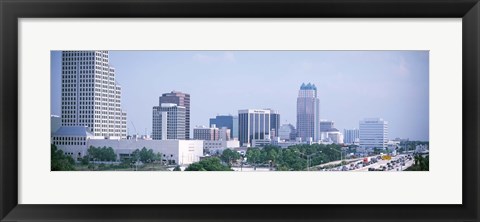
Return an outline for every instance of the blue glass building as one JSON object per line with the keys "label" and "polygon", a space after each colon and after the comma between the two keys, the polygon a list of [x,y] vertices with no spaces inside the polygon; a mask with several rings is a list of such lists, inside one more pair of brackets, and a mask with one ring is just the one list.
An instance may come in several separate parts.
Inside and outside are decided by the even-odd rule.
{"label": "blue glass building", "polygon": [[225,127],[229,129],[230,129],[230,138],[239,138],[238,131],[238,118],[237,116],[227,115],[219,115],[214,118],[210,118],[210,119],[209,123],[211,128],[214,123],[218,129],[219,128]]}

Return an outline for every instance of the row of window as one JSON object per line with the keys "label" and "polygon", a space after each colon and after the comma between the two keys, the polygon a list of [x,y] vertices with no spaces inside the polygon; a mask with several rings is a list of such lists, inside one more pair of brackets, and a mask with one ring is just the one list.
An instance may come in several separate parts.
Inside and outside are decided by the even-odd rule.
{"label": "row of window", "polygon": [[53,137],[53,140],[57,140],[72,141],[84,141],[87,139],[84,137]]}
{"label": "row of window", "polygon": [[[109,106],[94,106],[81,106],[78,108],[83,109],[93,109],[95,108],[97,110],[106,110],[117,111],[121,111],[120,104],[109,104]],[[62,109],[75,109],[77,108],[75,102],[70,102],[74,104],[63,104],[62,102]],[[113,108],[113,107],[117,107],[118,108]]]}
{"label": "row of window", "polygon": [[66,66],[67,65],[76,65],[77,63],[77,62],[81,65],[93,65],[93,60],[89,60],[91,61],[84,61],[80,62],[76,61],[69,62],[71,61],[64,61],[63,60],[62,65]]}
{"label": "row of window", "polygon": [[[58,141],[54,141],[53,144],[58,145],[86,145],[86,143],[84,142],[70,142]],[[74,153],[70,154],[65,153],[68,155],[72,155]]]}

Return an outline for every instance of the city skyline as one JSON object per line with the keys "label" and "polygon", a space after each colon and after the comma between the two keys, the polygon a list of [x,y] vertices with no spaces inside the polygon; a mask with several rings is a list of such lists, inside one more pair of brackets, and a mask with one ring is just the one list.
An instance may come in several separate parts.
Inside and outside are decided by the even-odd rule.
{"label": "city skyline", "polygon": [[[122,109],[127,111],[127,126],[129,134],[135,134],[132,123],[136,126],[137,134],[144,134],[144,128],[150,135],[152,131],[151,116],[151,107],[158,105],[158,100],[161,95],[174,90],[191,94],[191,119],[190,132],[197,125],[209,125],[209,119],[219,114],[228,114],[237,115],[238,110],[271,108],[278,111],[281,117],[281,124],[289,123],[296,126],[296,98],[300,84],[310,82],[317,86],[320,100],[320,119],[333,120],[338,130],[358,128],[359,120],[370,117],[379,117],[389,121],[389,139],[397,137],[419,140],[428,140],[428,51],[235,51],[231,52],[221,51],[110,51],[110,63],[115,68],[117,82],[122,86]],[[52,77],[51,114],[60,115],[59,85],[61,65],[61,52],[54,51],[52,55]]]}

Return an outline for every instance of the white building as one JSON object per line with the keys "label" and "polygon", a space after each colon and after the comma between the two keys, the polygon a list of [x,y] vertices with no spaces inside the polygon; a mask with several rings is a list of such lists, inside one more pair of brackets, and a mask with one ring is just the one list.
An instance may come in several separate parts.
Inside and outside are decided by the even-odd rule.
{"label": "white building", "polygon": [[391,140],[387,142],[387,149],[391,151],[396,150],[396,147],[397,149],[400,145],[400,141]]}
{"label": "white building", "polygon": [[388,122],[380,118],[367,118],[359,122],[359,134],[360,146],[367,149],[382,148],[382,149],[387,147],[388,139]]}
{"label": "white building", "polygon": [[174,103],[163,103],[158,106],[154,106],[152,114],[152,136],[153,140],[182,139],[189,139],[185,138],[186,124],[186,108],[178,105]]}
{"label": "white building", "polygon": [[219,129],[219,140],[222,140],[227,141],[231,140],[231,129],[228,129],[227,127],[223,127]]}
{"label": "white building", "polygon": [[119,160],[121,156],[128,156],[137,149],[141,149],[144,147],[148,149],[152,149],[155,153],[161,153],[166,160],[170,160],[172,164],[190,164],[194,162],[198,162],[201,156],[203,156],[203,141],[199,140],[153,140],[136,138],[138,139],[105,139],[102,137],[95,136],[88,131],[86,127],[61,127],[52,137],[53,144],[54,144],[67,155],[71,156],[77,160],[88,154],[87,151],[90,146],[97,147],[111,147]]}
{"label": "white building", "polygon": [[344,143],[344,139],[343,134],[342,134],[338,131],[330,131],[332,132],[327,132],[328,137],[329,141],[331,141],[333,143],[338,144],[342,144]]}
{"label": "white building", "polygon": [[282,140],[295,140],[296,136],[296,131],[295,127],[291,124],[284,124],[280,126],[278,138],[279,137]]}
{"label": "white building", "polygon": [[359,129],[344,129],[344,143],[349,144],[354,144],[359,142]]}
{"label": "white building", "polygon": [[230,141],[220,140],[215,141],[209,140],[204,140],[203,143],[204,151],[210,154],[220,154],[226,149],[230,149],[239,148],[240,146],[240,142],[237,140],[228,140]]}
{"label": "white building", "polygon": [[126,114],[121,108],[121,86],[116,82],[115,69],[109,63],[109,55],[108,51],[62,51],[62,73],[61,116],[62,126],[88,126],[89,132],[96,136],[101,136],[114,139],[121,138],[126,138],[127,134],[126,119]]}
{"label": "white building", "polygon": [[426,145],[416,145],[415,150],[416,153],[425,153],[429,151],[428,145],[424,144]]}
{"label": "white building", "polygon": [[263,147],[267,145],[270,145],[272,141],[272,140],[268,138],[269,139],[253,139],[252,142],[252,147]]}
{"label": "white building", "polygon": [[271,142],[272,145],[277,146],[283,148],[288,148],[290,146],[301,144],[302,144],[302,142],[293,140],[283,140],[279,137],[275,137]]}

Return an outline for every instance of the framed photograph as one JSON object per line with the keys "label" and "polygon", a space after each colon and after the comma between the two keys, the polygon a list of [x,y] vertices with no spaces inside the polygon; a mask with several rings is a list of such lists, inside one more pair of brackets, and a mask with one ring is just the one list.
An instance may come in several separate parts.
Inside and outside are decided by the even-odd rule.
{"label": "framed photograph", "polygon": [[0,214],[2,221],[94,221],[98,220],[219,221],[361,221],[370,220],[393,221],[478,221],[479,197],[478,107],[479,83],[479,6],[478,1],[336,1],[324,0],[302,1],[162,1],[1,1],[1,81],[0,142],[1,197]]}

